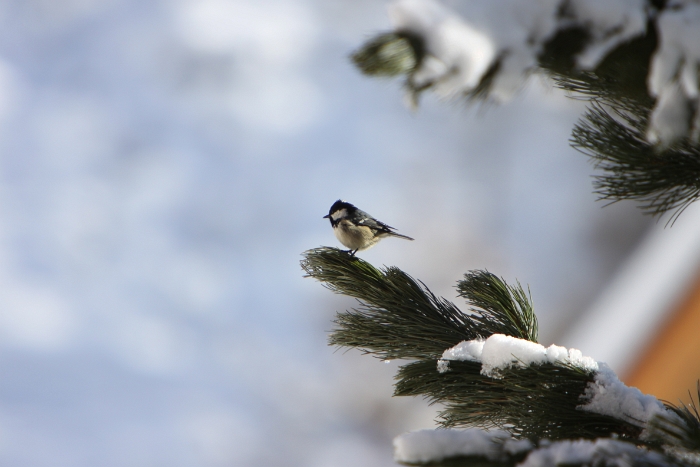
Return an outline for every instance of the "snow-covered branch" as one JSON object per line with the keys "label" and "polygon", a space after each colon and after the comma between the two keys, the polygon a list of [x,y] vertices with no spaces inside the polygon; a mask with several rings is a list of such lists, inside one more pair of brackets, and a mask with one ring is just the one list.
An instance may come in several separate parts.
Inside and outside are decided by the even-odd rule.
{"label": "snow-covered branch", "polygon": [[332,345],[356,348],[383,358],[398,358],[412,360],[399,367],[394,394],[398,396],[420,396],[443,405],[438,421],[444,429],[410,433],[395,439],[396,459],[403,463],[453,466],[494,464],[500,467],[562,465],[617,465],[676,466],[691,467],[676,454],[700,448],[700,416],[694,408],[668,408],[654,397],[624,385],[605,364],[584,356],[580,351],[552,345],[545,347],[537,343],[537,324],[529,297],[520,285],[510,286],[502,279],[486,271],[470,271],[458,284],[459,293],[470,305],[469,313],[464,313],[449,301],[435,295],[422,283],[395,267],[378,269],[360,258],[339,250],[323,247],[305,252],[302,266],[309,276],[321,281],[329,290],[358,298],[360,308],[339,313],[329,340]]}
{"label": "snow-covered branch", "polygon": [[608,438],[593,440],[569,440],[552,442],[542,439],[537,445],[528,440],[515,440],[507,433],[500,431],[486,431],[478,429],[458,430],[439,430],[423,430],[404,434],[394,438],[394,458],[398,462],[410,465],[420,465],[427,464],[433,466],[443,465],[456,466],[487,465],[529,467],[590,466],[606,465],[611,466],[677,467],[684,464],[663,453],[650,450],[632,443]]}
{"label": "snow-covered branch", "polygon": [[700,5],[691,0],[668,2],[663,10],[658,10],[647,0],[540,0],[524,2],[520,0],[473,0],[458,3],[459,11],[454,11],[437,0],[397,0],[389,6],[389,14],[396,33],[420,42],[415,63],[407,73],[409,94],[413,95],[429,87],[443,98],[480,95],[498,101],[507,100],[517,91],[527,76],[540,67],[546,48],[565,32],[578,31],[582,38],[581,43],[570,50],[572,63],[577,70],[595,70],[611,52],[637,38],[650,34],[657,34],[657,48],[653,53],[647,83],[647,93],[656,100],[650,116],[646,137],[650,143],[665,148],[686,137],[700,142],[700,92],[698,75],[700,60]]}
{"label": "snow-covered branch", "polygon": [[450,370],[450,361],[473,361],[481,364],[481,374],[490,378],[502,378],[502,371],[509,368],[525,368],[535,365],[542,365],[546,363],[568,367],[572,366],[594,374],[594,380],[589,382],[584,392],[580,397],[581,403],[577,408],[581,410],[609,416],[644,428],[650,419],[660,413],[666,414],[667,410],[659,400],[652,396],[643,394],[636,388],[626,386],[607,365],[585,356],[577,349],[568,349],[554,345],[547,347],[526,340],[500,334],[495,334],[484,340],[464,341],[444,352],[436,367],[441,374]]}

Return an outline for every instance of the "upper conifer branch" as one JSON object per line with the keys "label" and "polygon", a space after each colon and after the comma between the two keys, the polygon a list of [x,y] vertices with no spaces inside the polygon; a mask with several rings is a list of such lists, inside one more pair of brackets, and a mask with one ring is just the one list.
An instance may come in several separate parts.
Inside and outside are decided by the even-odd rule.
{"label": "upper conifer branch", "polygon": [[395,0],[390,8],[395,30],[371,39],[353,55],[354,62],[363,73],[375,76],[404,76],[409,100],[415,104],[420,93],[429,89],[446,98],[504,101],[514,94],[527,76],[539,69],[553,76],[557,86],[591,101],[591,108],[573,130],[572,146],[591,157],[603,174],[595,177],[595,191],[602,199],[612,202],[628,199],[639,201],[642,211],[655,215],[673,212],[672,220],[700,196],[700,81],[697,32],[700,21],[700,5],[695,2],[604,2],[574,1],[546,2],[527,6],[529,14],[507,2],[492,1],[487,7],[459,6],[460,14],[435,0]]}
{"label": "upper conifer branch", "polygon": [[352,62],[365,74],[371,76],[388,77],[411,74],[422,59],[422,42],[418,37],[403,33],[389,32],[374,37],[351,55]]}
{"label": "upper conifer branch", "polygon": [[601,199],[613,202],[628,199],[640,201],[639,207],[646,212],[655,215],[660,215],[669,211],[674,211],[674,219],[690,204],[700,198],[700,147],[681,143],[661,153],[645,141],[643,135],[645,123],[619,106],[612,107],[604,102],[594,101],[584,117],[573,129],[572,143],[575,148],[591,157],[597,169],[602,170],[603,174],[595,176],[595,191]]}

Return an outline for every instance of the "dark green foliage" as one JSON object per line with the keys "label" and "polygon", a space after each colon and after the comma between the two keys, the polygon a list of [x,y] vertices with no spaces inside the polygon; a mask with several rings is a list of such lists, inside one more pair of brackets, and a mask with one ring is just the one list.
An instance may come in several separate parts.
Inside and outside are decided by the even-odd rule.
{"label": "dark green foliage", "polygon": [[464,314],[452,303],[431,293],[425,286],[397,268],[390,267],[380,270],[359,258],[334,248],[319,248],[305,252],[302,267],[308,275],[320,281],[331,291],[358,299],[360,306],[350,312],[338,313],[336,321],[337,329],[330,335],[329,344],[344,347],[355,347],[384,359],[438,358],[445,350],[464,340],[470,340],[481,336],[470,318]]}
{"label": "dark green foliage", "polygon": [[[540,59],[541,66],[552,75],[556,86],[572,93],[573,97],[590,101],[590,107],[573,129],[571,143],[573,147],[590,157],[594,167],[603,173],[594,177],[594,191],[604,201],[636,200],[643,212],[658,216],[673,211],[671,221],[700,196],[700,146],[695,142],[686,139],[670,147],[656,147],[648,142],[646,135],[650,115],[655,101],[648,93],[646,80],[651,57],[658,44],[654,24],[649,23],[646,34],[616,48],[605,59],[594,71],[579,71],[567,60],[585,38],[574,30],[549,44],[552,51],[544,54]],[[566,37],[574,37],[567,42]]]}
{"label": "dark green foliage", "polygon": [[439,402],[446,408],[440,413],[439,421],[443,427],[479,427],[504,429],[519,437],[538,439],[594,438],[616,434],[623,438],[636,439],[641,429],[622,420],[576,409],[586,402],[582,397],[588,383],[593,381],[594,374],[573,366],[548,364],[500,370],[499,378],[487,377],[481,374],[481,363],[465,361],[449,361],[449,371],[439,373],[436,361],[419,361],[402,366],[396,377],[395,395],[422,395],[432,403]]}
{"label": "dark green foliage", "polygon": [[475,313],[474,319],[482,329],[489,330],[490,334],[501,333],[536,342],[538,338],[538,331],[537,320],[532,307],[530,293],[526,295],[519,282],[516,287],[507,285],[504,280],[486,271],[475,271],[465,274],[465,279],[458,282],[457,288],[460,296],[466,298],[471,306],[470,310]]}
{"label": "dark green foliage", "polygon": [[362,73],[371,76],[385,76],[410,75],[416,68],[423,56],[423,49],[422,40],[413,35],[401,33],[390,32],[377,35],[367,42],[358,50],[351,55],[352,60]]}
{"label": "dark green foliage", "polygon": [[586,41],[586,32],[579,28],[565,30],[556,35],[546,46],[538,61],[541,68],[554,78],[556,84],[563,89],[576,92],[586,99],[604,97],[620,102],[634,102],[641,105],[638,110],[650,110],[655,100],[648,93],[646,80],[649,72],[649,64],[652,54],[658,45],[654,25],[649,25],[646,34],[621,45],[609,53],[594,71],[584,71],[577,68],[574,59]]}
{"label": "dark green foliage", "polygon": [[654,215],[659,215],[672,211],[677,216],[691,203],[700,197],[700,147],[687,139],[669,148],[656,147],[647,142],[646,134],[649,117],[654,101],[647,93],[645,80],[649,70],[649,61],[656,44],[655,30],[651,27],[648,34],[620,47],[611,53],[594,72],[583,72],[572,69],[563,71],[559,68],[553,76],[556,86],[590,102],[589,108],[573,129],[571,142],[573,147],[590,157],[594,167],[603,173],[594,177],[594,188],[600,199],[610,202],[615,202],[628,199],[637,201],[644,212]]}
{"label": "dark green foliage", "polygon": [[533,332],[536,340],[536,319],[522,289],[508,286],[500,279],[486,271],[475,271],[467,275],[467,280],[460,282],[461,294],[475,307],[473,316],[463,313],[452,302],[434,295],[426,286],[395,267],[378,269],[359,258],[334,248],[319,248],[305,252],[302,267],[308,275],[320,281],[331,291],[358,299],[360,306],[356,309],[338,314],[335,322],[338,328],[330,335],[329,344],[344,347],[355,347],[384,359],[437,359],[447,349],[462,341],[488,337],[495,333],[530,338]]}
{"label": "dark green foliage", "polygon": [[682,143],[660,153],[644,139],[646,121],[618,106],[612,107],[595,100],[584,117],[573,129],[572,145],[591,158],[595,167],[605,173],[595,177],[595,191],[601,199],[613,202],[628,199],[639,200],[641,209],[653,215],[659,215],[672,210],[675,218],[691,203],[700,198],[700,147]]}

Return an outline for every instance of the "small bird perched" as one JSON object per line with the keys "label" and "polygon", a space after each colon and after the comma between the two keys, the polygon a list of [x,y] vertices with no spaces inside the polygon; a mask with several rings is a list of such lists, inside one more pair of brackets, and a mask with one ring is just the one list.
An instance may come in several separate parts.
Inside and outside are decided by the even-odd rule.
{"label": "small bird perched", "polygon": [[334,231],[336,237],[344,246],[348,247],[351,255],[353,255],[358,251],[365,250],[373,246],[385,237],[392,236],[409,240],[414,240],[413,238],[393,232],[394,228],[377,220],[367,213],[359,209],[350,203],[343,200],[337,200],[331,207],[328,215],[322,217],[329,219]]}

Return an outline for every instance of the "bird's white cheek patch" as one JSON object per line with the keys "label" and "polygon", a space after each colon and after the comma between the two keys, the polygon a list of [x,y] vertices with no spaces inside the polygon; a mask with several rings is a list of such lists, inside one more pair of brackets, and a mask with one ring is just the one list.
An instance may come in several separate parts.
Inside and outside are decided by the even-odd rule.
{"label": "bird's white cheek patch", "polygon": [[331,218],[334,220],[336,220],[347,217],[347,209],[343,208],[343,209],[337,211],[331,214]]}

